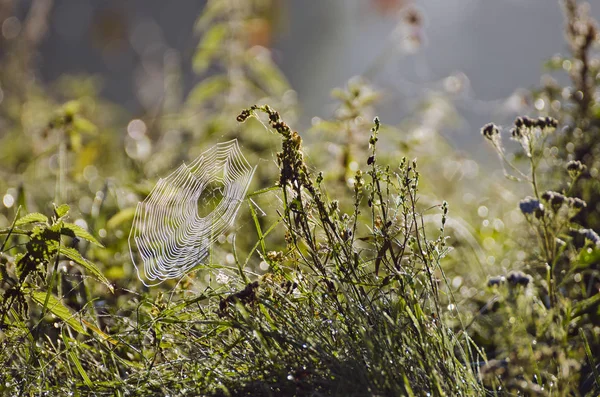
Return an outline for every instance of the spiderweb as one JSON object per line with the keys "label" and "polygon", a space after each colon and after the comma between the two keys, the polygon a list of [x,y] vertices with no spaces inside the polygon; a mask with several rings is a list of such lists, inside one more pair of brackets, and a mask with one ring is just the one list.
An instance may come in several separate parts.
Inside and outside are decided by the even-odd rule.
{"label": "spiderweb", "polygon": [[244,198],[254,172],[240,150],[237,139],[223,143],[219,143],[203,153],[194,161],[188,165],[184,164],[164,179],[160,179],[144,201],[137,206],[129,238],[130,255],[137,271],[139,279],[147,286],[157,285],[168,279],[178,279],[200,263],[207,257],[211,244],[233,223],[240,205]]}

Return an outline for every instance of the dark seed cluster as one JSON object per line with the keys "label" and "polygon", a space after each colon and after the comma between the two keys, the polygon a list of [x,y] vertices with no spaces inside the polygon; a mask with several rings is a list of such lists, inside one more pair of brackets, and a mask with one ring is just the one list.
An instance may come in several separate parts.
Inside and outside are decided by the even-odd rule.
{"label": "dark seed cluster", "polygon": [[577,232],[581,235],[586,239],[596,245],[600,245],[600,236],[594,230],[590,229],[581,229]]}
{"label": "dark seed cluster", "polygon": [[538,200],[531,197],[528,197],[520,201],[519,206],[522,213],[526,215],[534,214],[538,217],[542,215],[544,211],[544,207],[542,203]]}
{"label": "dark seed cluster", "polygon": [[520,271],[513,271],[508,274],[508,275],[506,279],[510,284],[514,286],[518,286],[518,285],[526,287],[531,281],[531,276],[524,273]]}
{"label": "dark seed cluster", "polygon": [[492,123],[487,123],[481,130],[481,134],[486,138],[491,140],[495,135],[499,135],[499,129],[496,125]]}
{"label": "dark seed cluster", "polygon": [[551,117],[540,117],[536,119],[525,116],[520,116],[515,119],[514,124],[517,130],[524,128],[536,128],[544,129],[549,128],[556,129],[558,126],[558,121]]}
{"label": "dark seed cluster", "polygon": [[505,283],[506,282],[506,278],[503,276],[494,276],[496,277],[491,277],[488,279],[487,286],[490,287],[497,287]]}

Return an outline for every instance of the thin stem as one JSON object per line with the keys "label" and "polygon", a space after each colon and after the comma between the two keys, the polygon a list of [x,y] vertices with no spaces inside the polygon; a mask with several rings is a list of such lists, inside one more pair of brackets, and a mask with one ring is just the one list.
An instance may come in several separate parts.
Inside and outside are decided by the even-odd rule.
{"label": "thin stem", "polygon": [[[507,165],[519,174],[524,179],[530,182],[531,182],[531,178],[525,174],[507,159],[502,149],[497,143],[492,140],[492,142],[491,140],[493,146],[496,150],[500,158],[503,162],[503,169],[505,164]],[[505,168],[504,170],[505,176],[511,176],[511,175],[507,173]]]}
{"label": "thin stem", "polygon": [[57,180],[55,195],[55,202],[60,205],[66,201],[65,182],[66,178],[65,174],[67,166],[67,157],[66,159],[67,152],[65,136],[65,132],[62,128],[58,130],[58,147],[59,151],[58,154],[59,170]]}

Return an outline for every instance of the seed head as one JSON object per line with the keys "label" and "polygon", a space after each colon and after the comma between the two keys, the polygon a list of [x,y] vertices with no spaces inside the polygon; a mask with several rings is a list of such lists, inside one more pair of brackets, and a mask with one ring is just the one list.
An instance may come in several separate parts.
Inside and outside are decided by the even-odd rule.
{"label": "seed head", "polygon": [[531,197],[527,197],[520,201],[519,205],[520,211],[525,215],[536,214],[537,217],[539,214],[543,214],[544,208],[543,204],[540,203],[540,201]]}

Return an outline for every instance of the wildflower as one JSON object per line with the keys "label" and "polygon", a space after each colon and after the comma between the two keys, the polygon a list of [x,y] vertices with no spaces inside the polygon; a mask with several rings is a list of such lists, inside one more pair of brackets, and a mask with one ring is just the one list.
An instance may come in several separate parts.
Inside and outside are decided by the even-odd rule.
{"label": "wildflower", "polygon": [[587,167],[579,161],[578,161],[573,160],[568,162],[566,167],[569,174],[572,179],[576,179],[577,178],[585,171]]}
{"label": "wildflower", "polygon": [[535,126],[539,128],[545,132],[549,132],[554,131],[557,127],[559,122],[555,119],[550,117],[539,117],[538,119],[533,122]]}
{"label": "wildflower", "polygon": [[554,205],[555,204],[562,204],[566,199],[566,197],[560,193],[553,191],[547,191],[542,194],[541,198],[546,201],[549,202]]}
{"label": "wildflower", "polygon": [[515,286],[520,285],[526,287],[531,281],[531,276],[524,273],[520,271],[512,271],[507,275],[507,280],[511,285]]}
{"label": "wildflower", "polygon": [[588,240],[597,246],[600,246],[600,237],[594,230],[590,229],[580,229],[578,232],[587,240]]}
{"label": "wildflower", "polygon": [[514,123],[515,127],[511,128],[512,139],[520,143],[525,152],[528,157],[531,157],[531,142],[534,137],[532,132],[532,128],[536,125],[537,120],[530,119],[529,117],[524,116],[522,117],[517,117]]}
{"label": "wildflower", "polygon": [[524,125],[524,118],[519,116],[519,117],[516,118],[514,122],[515,127],[518,129],[522,128]]}
{"label": "wildflower", "polygon": [[531,128],[535,126],[535,120],[532,119],[526,116],[522,117],[523,122],[523,126],[526,128]]}
{"label": "wildflower", "polygon": [[487,286],[490,287],[497,287],[505,283],[506,279],[504,276],[497,276],[495,277],[491,277],[488,279]]}
{"label": "wildflower", "polygon": [[568,201],[569,206],[577,210],[580,210],[586,207],[587,205],[585,201],[579,198],[573,197],[575,198],[569,198]]}
{"label": "wildflower", "polygon": [[547,124],[546,125],[546,120],[544,117],[540,117],[535,121],[535,125],[539,128],[542,129],[546,128]]}
{"label": "wildflower", "polygon": [[554,212],[557,212],[565,201],[567,201],[567,199],[563,194],[553,191],[547,191],[542,194],[541,198],[548,203],[551,204],[552,208]]}
{"label": "wildflower", "polygon": [[486,138],[492,141],[495,136],[499,135],[499,128],[495,125],[493,123],[489,123],[485,125],[484,126],[481,130],[482,135]]}
{"label": "wildflower", "polygon": [[521,212],[525,215],[535,214],[537,217],[544,212],[544,206],[540,202],[540,201],[531,197],[528,197],[520,201],[519,206]]}

